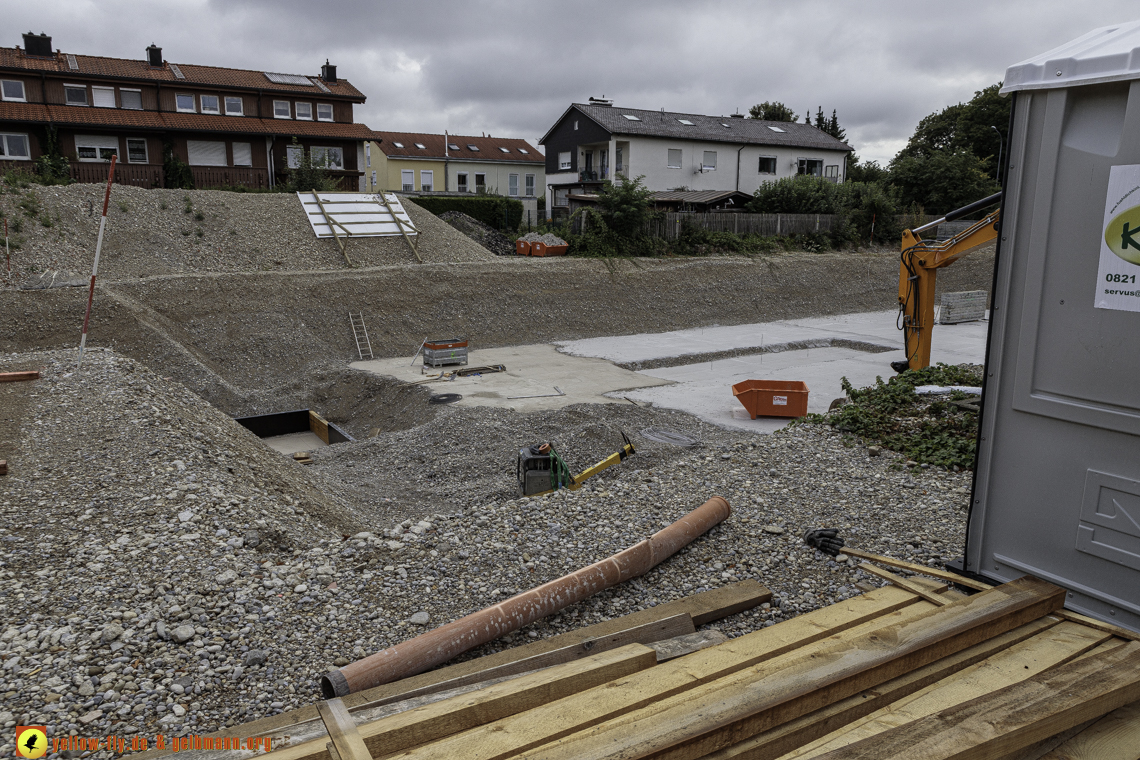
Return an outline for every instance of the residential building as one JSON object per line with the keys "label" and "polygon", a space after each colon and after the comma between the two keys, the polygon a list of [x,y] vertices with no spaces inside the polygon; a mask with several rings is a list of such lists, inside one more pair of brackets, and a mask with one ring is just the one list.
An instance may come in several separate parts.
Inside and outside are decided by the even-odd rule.
{"label": "residential building", "polygon": [[24,34],[24,47],[0,48],[0,168],[29,167],[55,143],[59,154],[69,159],[72,178],[79,181],[105,181],[109,157],[118,155],[115,181],[147,187],[164,186],[164,149],[189,166],[196,187],[225,186],[269,187],[284,180],[306,152],[338,178],[344,190],[364,189],[364,145],[375,136],[367,126],[353,122],[353,106],[366,102],[363,94],[346,80],[338,79],[335,66],[325,63],[319,76],[275,73],[163,61],[161,48],[151,45],[139,60],[81,55],[52,49],[51,36]]}
{"label": "residential building", "polygon": [[556,217],[569,213],[569,194],[591,194],[618,174],[628,177],[642,176],[646,186],[652,191],[732,191],[754,194],[762,183],[797,174],[809,174],[842,183],[846,172],[846,157],[854,149],[811,125],[748,119],[738,114],[726,117],[623,108],[612,105],[611,101],[592,99],[589,104],[573,103],[539,142],[546,150],[546,187],[548,216]]}
{"label": "residential building", "polygon": [[484,192],[522,199],[533,199],[545,191],[545,158],[539,150],[522,139],[388,132],[378,132],[375,139],[365,148],[365,167],[369,192],[381,190],[408,192]]}

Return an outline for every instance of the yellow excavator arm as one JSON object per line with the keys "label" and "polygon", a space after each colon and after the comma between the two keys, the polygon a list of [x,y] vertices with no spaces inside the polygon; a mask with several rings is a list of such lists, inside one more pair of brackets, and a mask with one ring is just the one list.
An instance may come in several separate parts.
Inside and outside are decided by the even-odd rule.
{"label": "yellow excavator arm", "polygon": [[902,235],[898,297],[899,305],[899,327],[903,332],[908,369],[917,370],[930,365],[931,341],[934,322],[934,308],[937,270],[948,265],[997,237],[1000,218],[1000,208],[961,232],[943,241],[922,240],[919,235],[923,231],[970,214],[1000,201],[1001,196],[999,192],[920,227],[904,231]]}

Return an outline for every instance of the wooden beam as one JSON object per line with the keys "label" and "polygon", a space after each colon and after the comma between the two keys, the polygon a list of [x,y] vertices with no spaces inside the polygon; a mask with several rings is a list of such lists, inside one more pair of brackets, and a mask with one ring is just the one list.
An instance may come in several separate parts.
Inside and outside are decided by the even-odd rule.
{"label": "wooden beam", "polygon": [[1067,610],[1063,610],[1056,613],[1062,618],[1088,626],[1095,629],[1109,633],[1120,638],[1132,641],[1140,641],[1140,633],[1126,629],[1116,625],[1109,623],[1078,613]]}
{"label": "wooden beam", "polygon": [[843,552],[848,555],[871,562],[923,574],[928,576],[976,590],[988,590],[994,586],[951,572],[885,556],[873,554],[849,547],[844,547]]}
{"label": "wooden beam", "polygon": [[[671,700],[656,700],[652,708],[631,713],[625,720],[611,721],[522,756],[534,758],[627,758],[648,757],[688,760],[701,757],[887,681],[1041,617],[1061,607],[1065,591],[1051,584],[1027,577],[900,622],[892,621],[851,641],[840,640],[823,647],[797,652],[784,666],[751,667]],[[573,702],[566,700],[563,709],[572,709]]]}
{"label": "wooden beam", "polygon": [[377,195],[396,223],[407,244],[411,249],[421,265],[423,261],[418,252],[417,246],[412,241],[402,221],[396,214],[386,196],[386,191],[380,191]]}
{"label": "wooden beam", "polygon": [[341,699],[337,698],[316,704],[331,741],[326,746],[330,755],[335,755],[334,760],[372,760],[372,756],[364,743],[355,723],[350,716]]}
{"label": "wooden beam", "polygon": [[[364,744],[376,757],[388,755],[413,746],[461,732],[486,722],[512,715],[621,678],[656,665],[656,651],[639,644],[633,644],[622,648],[526,675],[473,692],[403,712],[357,727]],[[323,741],[317,740],[274,751],[274,756],[280,760],[328,760],[329,755]]]}
{"label": "wooden beam", "polygon": [[925,760],[998,760],[1068,728],[1107,714],[1140,699],[1140,643],[1132,642],[1098,656],[1083,658],[1047,671],[1024,681],[821,756],[821,760],[887,760],[917,758]]}
{"label": "wooden beam", "polygon": [[15,382],[36,380],[40,378],[40,371],[18,371],[16,372],[10,372],[0,373],[0,382]]}
{"label": "wooden beam", "polygon": [[927,601],[939,606],[947,605],[951,600],[929,591],[923,586],[907,579],[866,563],[861,563],[858,568],[862,571],[888,581],[901,588],[917,595]]}
{"label": "wooden beam", "polygon": [[1135,702],[1109,713],[1052,751],[1044,755],[1040,760],[1135,760],[1140,757],[1140,702]]}

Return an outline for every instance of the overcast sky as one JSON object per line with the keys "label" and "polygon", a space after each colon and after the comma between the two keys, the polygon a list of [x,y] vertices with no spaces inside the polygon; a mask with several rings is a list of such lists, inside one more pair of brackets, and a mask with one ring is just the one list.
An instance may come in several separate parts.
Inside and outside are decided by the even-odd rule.
{"label": "overcast sky", "polygon": [[604,95],[627,107],[723,115],[765,100],[781,100],[799,113],[835,110],[860,158],[886,162],[902,147],[921,118],[1000,80],[1007,66],[1057,46],[1096,27],[1140,18],[1140,5],[1133,0],[1012,0],[961,2],[801,0],[790,2],[569,1],[420,0],[416,2],[375,2],[276,0],[98,0],[55,0],[32,3],[3,0],[7,46],[22,44],[21,31],[52,34],[53,46],[66,52],[142,59],[150,42],[161,46],[168,61],[316,75],[326,57],[369,98],[356,112],[356,120],[378,130],[488,134],[537,141],[570,103]]}

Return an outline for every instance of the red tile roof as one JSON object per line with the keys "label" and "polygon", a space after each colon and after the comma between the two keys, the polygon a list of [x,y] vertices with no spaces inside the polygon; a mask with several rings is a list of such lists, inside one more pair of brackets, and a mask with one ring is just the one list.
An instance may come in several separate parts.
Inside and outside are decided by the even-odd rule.
{"label": "red tile roof", "polygon": [[[182,80],[175,76],[168,62],[161,68],[151,68],[146,61],[74,54],[79,69],[70,69],[66,54],[60,53],[51,59],[26,56],[23,50],[15,48],[0,48],[0,68],[52,72],[79,77],[84,76],[109,77],[234,88],[305,93],[318,97],[330,95],[344,97],[363,102],[366,96],[346,80],[340,78],[336,84],[324,83],[331,93],[326,93],[315,84],[311,86],[275,83],[269,80],[264,72],[189,64],[175,64],[184,76]],[[320,76],[302,75],[316,81]]]}
{"label": "red tile roof", "polygon": [[[458,146],[458,150],[448,150],[449,158],[461,160],[506,161],[542,164],[546,161],[542,153],[523,139],[480,137],[449,135],[446,141]],[[436,134],[401,133],[393,132],[376,132],[377,139],[381,139],[380,150],[388,157],[408,156],[444,159],[445,136]],[[480,150],[472,152],[467,145],[476,145]],[[416,143],[424,144],[424,149],[417,148]],[[397,147],[394,143],[400,143],[403,147]],[[524,155],[519,149],[527,150]],[[504,152],[501,148],[506,148],[508,152]]]}
{"label": "red tile roof", "polygon": [[357,140],[378,140],[381,136],[363,124],[307,121],[199,114],[177,113],[74,106],[47,105],[28,103],[0,102],[0,121],[42,124],[52,123],[58,126],[83,126],[154,130],[191,131],[289,136],[310,136]]}

